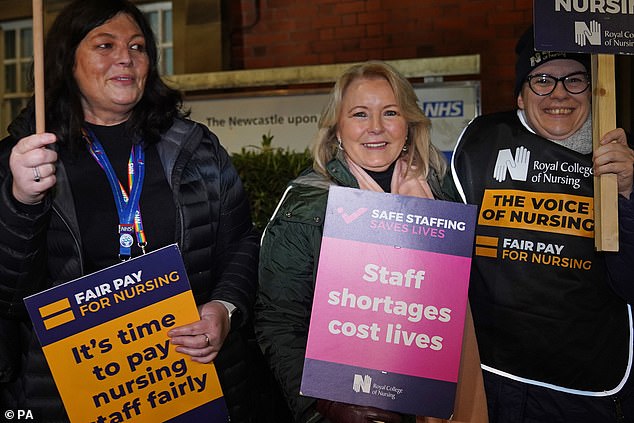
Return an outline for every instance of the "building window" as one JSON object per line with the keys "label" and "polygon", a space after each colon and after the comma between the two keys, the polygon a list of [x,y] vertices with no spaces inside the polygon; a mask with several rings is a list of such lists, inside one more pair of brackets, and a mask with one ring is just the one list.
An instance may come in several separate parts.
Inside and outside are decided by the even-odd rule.
{"label": "building window", "polygon": [[161,75],[173,75],[173,43],[172,20],[172,1],[161,2],[139,5],[139,8],[143,11],[151,25],[155,35],[159,57],[159,71]]}
{"label": "building window", "polygon": [[0,118],[0,133],[5,135],[7,125],[13,120],[26,104],[32,93],[32,73],[33,39],[32,20],[27,20],[0,23],[0,28],[3,34],[3,46],[4,54],[3,58],[4,88],[4,95],[2,99]]}

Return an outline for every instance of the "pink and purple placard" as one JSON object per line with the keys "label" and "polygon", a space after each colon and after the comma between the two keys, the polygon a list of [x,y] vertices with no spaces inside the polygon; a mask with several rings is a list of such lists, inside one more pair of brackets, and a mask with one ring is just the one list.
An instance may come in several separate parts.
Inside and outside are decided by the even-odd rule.
{"label": "pink and purple placard", "polygon": [[376,407],[410,414],[448,418],[452,414],[460,360],[476,215],[475,206],[331,186],[329,196],[321,248],[301,389],[302,395]]}

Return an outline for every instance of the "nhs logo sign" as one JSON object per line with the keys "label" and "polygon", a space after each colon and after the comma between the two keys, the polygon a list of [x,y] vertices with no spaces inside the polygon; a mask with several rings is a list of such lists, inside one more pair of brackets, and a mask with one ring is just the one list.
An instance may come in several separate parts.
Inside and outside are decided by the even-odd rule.
{"label": "nhs logo sign", "polygon": [[353,383],[353,390],[358,393],[361,392],[370,394],[372,379],[369,375],[364,375],[364,376],[355,373]]}
{"label": "nhs logo sign", "polygon": [[427,117],[432,118],[460,117],[464,116],[464,102],[461,100],[454,101],[439,101],[423,102],[423,111]]}

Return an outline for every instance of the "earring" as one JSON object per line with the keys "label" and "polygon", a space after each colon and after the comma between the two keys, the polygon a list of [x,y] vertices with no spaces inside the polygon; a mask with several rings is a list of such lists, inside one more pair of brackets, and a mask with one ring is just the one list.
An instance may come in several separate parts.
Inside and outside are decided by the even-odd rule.
{"label": "earring", "polygon": [[405,141],[405,143],[402,149],[402,152],[405,153],[407,152],[409,147],[407,143],[408,139],[408,134],[406,134]]}
{"label": "earring", "polygon": [[337,138],[338,144],[338,149],[342,151],[344,150],[342,142],[340,138]]}

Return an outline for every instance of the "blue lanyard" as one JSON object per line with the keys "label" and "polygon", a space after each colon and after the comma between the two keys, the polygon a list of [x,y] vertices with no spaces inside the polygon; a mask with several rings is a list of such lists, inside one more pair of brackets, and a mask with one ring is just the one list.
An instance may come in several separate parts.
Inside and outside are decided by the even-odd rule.
{"label": "blue lanyard", "polygon": [[142,189],[145,171],[144,160],[144,151],[141,143],[133,144],[128,162],[128,191],[118,179],[103,147],[92,131],[82,128],[82,134],[87,143],[88,150],[106,174],[109,183],[115,200],[119,219],[118,231],[119,237],[119,258],[123,261],[131,258],[131,247],[134,243],[134,234],[144,254],[146,244],[139,205],[139,201]]}

